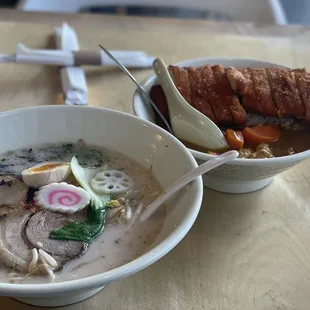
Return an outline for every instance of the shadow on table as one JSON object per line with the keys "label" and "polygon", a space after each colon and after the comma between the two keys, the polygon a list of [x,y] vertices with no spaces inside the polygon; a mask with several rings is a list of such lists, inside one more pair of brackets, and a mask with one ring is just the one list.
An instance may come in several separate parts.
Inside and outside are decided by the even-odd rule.
{"label": "shadow on table", "polygon": [[133,6],[100,6],[86,7],[80,10],[80,11],[84,13],[107,14],[118,15],[141,16],[157,17],[176,18],[203,19],[208,20],[227,21],[231,20],[230,16],[226,15],[222,13],[206,10],[192,9],[188,9],[172,7],[164,7],[152,6],[144,7],[131,5]]}

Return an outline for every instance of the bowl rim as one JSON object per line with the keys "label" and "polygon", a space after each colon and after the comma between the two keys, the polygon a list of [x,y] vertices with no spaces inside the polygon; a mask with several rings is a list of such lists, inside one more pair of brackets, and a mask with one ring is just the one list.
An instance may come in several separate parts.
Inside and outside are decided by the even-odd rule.
{"label": "bowl rim", "polygon": [[[38,297],[73,291],[87,290],[99,287],[128,276],[144,269],[160,259],[173,249],[185,236],[189,232],[197,217],[202,203],[203,195],[203,188],[202,177],[199,177],[192,183],[195,187],[195,193],[193,199],[192,207],[189,213],[176,228],[172,231],[170,235],[157,245],[144,254],[130,262],[108,271],[79,279],[71,280],[63,282],[36,284],[0,283],[0,292],[6,296],[34,296]],[[186,149],[182,143],[168,132],[156,125],[131,114],[120,111],[105,108],[85,106],[37,106],[21,108],[0,113],[0,118],[12,115],[21,115],[35,111],[43,111],[46,113],[51,110],[59,109],[62,113],[71,109],[78,109],[95,110],[99,113],[118,114],[132,119],[150,127],[176,144],[187,152],[189,164],[194,168],[198,166],[196,161],[190,152]]]}
{"label": "bowl rim", "polygon": [[[282,156],[271,158],[252,159],[250,158],[236,158],[231,162],[225,165],[240,165],[244,166],[263,165],[272,165],[294,162],[302,160],[306,158],[310,157],[310,149],[305,151],[290,155]],[[242,58],[238,57],[202,57],[198,58],[187,59],[176,63],[174,65],[182,66],[186,63],[192,63],[192,66],[195,66],[195,63],[213,61],[230,61],[242,62],[243,61],[250,61],[255,63],[259,63],[266,66],[270,65],[275,66],[290,68],[289,66],[272,62],[246,57]],[[138,88],[136,88],[132,99],[133,105],[133,109],[136,116],[140,117],[139,108],[137,108],[137,104],[138,100],[143,102],[144,100],[140,94]],[[190,148],[187,148],[196,159],[203,160],[208,160],[213,158],[217,156],[198,151]],[[153,81],[156,77],[155,73],[152,73],[146,77],[140,84],[143,88],[146,83],[147,84]],[[145,119],[141,117],[141,119]]]}

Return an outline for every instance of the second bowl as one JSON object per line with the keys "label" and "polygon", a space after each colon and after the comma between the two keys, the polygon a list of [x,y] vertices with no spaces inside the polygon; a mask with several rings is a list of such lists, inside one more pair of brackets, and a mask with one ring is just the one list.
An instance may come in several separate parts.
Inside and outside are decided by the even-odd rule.
{"label": "second bowl", "polygon": [[[237,158],[232,162],[217,168],[203,176],[204,185],[215,190],[230,193],[245,193],[258,190],[268,185],[271,181],[272,177],[286,170],[304,160],[310,157],[310,149],[293,155],[270,158],[253,159]],[[200,67],[206,65],[212,65],[219,64],[224,67],[247,68],[286,67],[283,65],[253,59],[237,58],[200,58],[188,60],[175,64],[182,67]],[[134,113],[142,119],[155,123],[155,118],[154,113],[149,103],[141,96],[137,90],[134,95],[133,102]],[[190,148],[189,150],[199,164],[210,159],[215,156],[207,153],[198,151]],[[154,73],[142,81],[141,86],[149,93],[153,85],[159,85],[159,83]]]}

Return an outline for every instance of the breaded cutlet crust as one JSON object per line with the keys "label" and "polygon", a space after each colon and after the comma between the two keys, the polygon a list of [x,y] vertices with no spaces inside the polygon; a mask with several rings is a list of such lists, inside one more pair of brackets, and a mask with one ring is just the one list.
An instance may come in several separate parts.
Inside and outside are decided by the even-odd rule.
{"label": "breaded cutlet crust", "polygon": [[[242,124],[247,120],[247,112],[257,113],[265,116],[280,117],[287,116],[302,119],[310,120],[310,75],[305,68],[289,69],[281,67],[253,68],[238,69],[231,67],[224,68],[220,65],[211,66],[207,65],[203,67],[195,68],[184,68],[170,65],[168,68],[172,76],[178,90],[188,103],[218,124],[227,124],[231,123]],[[242,100],[240,105],[239,98]]]}
{"label": "breaded cutlet crust", "polygon": [[189,104],[191,104],[190,84],[189,83],[188,74],[187,70],[181,67],[169,65],[168,70],[172,75],[176,87],[180,93]]}
{"label": "breaded cutlet crust", "polygon": [[258,99],[255,92],[254,85],[252,77],[252,69],[248,68],[244,68],[246,69],[240,69],[239,71],[242,73],[246,80],[247,86],[247,90],[243,98],[242,106],[246,111],[251,112],[262,114],[262,110]]}
{"label": "breaded cutlet crust", "polygon": [[202,82],[202,86],[204,90],[205,94],[208,94],[208,99],[211,106],[216,119],[217,124],[218,123],[228,123],[226,124],[233,122],[233,118],[229,108],[226,107],[221,100],[219,89],[218,90],[217,84],[212,71],[211,66],[207,65],[203,67],[202,66],[201,72]]}
{"label": "breaded cutlet crust", "polygon": [[296,72],[294,73],[297,86],[298,89],[302,99],[305,109],[305,114],[304,118],[307,120],[310,120],[310,74],[305,74],[298,72]]}
{"label": "breaded cutlet crust", "polygon": [[225,107],[229,109],[233,117],[235,124],[241,125],[246,123],[247,119],[247,115],[245,111],[241,105],[237,96],[233,92],[230,84],[224,69],[221,65],[216,65],[211,67],[216,82],[219,95],[222,103]]}
{"label": "breaded cutlet crust", "polygon": [[268,80],[267,74],[264,68],[253,68],[251,71],[251,75],[256,96],[259,102],[261,113],[267,115],[265,116],[270,116],[277,117],[277,110],[274,102],[272,97],[271,90]]}
{"label": "breaded cutlet crust", "polygon": [[203,114],[210,118],[212,121],[216,121],[214,114],[210,105],[207,98],[207,93],[206,95],[202,86],[201,68],[188,67],[186,69],[188,73],[188,77],[190,84],[190,90],[192,106],[202,113]]}
{"label": "breaded cutlet crust", "polygon": [[276,104],[279,116],[287,116],[299,117],[305,114],[304,106],[300,98],[298,90],[295,82],[289,70],[285,68],[278,68],[272,67],[270,68],[266,68],[273,98]]}
{"label": "breaded cutlet crust", "polygon": [[243,95],[246,93],[247,89],[247,81],[243,74],[235,68],[233,67],[229,67],[225,68],[225,71],[233,92],[239,95]]}
{"label": "breaded cutlet crust", "polygon": [[296,69],[290,69],[289,71],[292,73],[307,73],[306,69],[304,68],[298,68]]}

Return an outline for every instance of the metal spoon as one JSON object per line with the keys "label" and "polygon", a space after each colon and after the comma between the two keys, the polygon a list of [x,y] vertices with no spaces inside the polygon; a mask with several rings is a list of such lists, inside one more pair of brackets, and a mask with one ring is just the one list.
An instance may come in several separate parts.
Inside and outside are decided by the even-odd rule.
{"label": "metal spoon", "polygon": [[210,119],[190,105],[179,92],[175,85],[165,64],[162,59],[158,58],[153,61],[153,68],[166,96],[170,117],[170,122],[176,137],[180,139],[210,150],[222,150],[228,148],[227,142],[222,132],[216,124]]}
{"label": "metal spoon", "polygon": [[166,127],[171,134],[173,134],[173,131],[166,119],[159,110],[156,105],[152,100],[150,97],[143,88],[137,81],[133,76],[126,68],[126,67],[121,64],[112,54],[101,45],[98,46],[108,55],[109,59],[110,58],[118,64],[118,65],[122,70],[122,71],[126,73],[136,85],[137,86],[139,90],[141,95],[145,97],[145,99],[149,101],[149,102],[152,106],[156,112],[162,120],[166,126]]}
{"label": "metal spoon", "polygon": [[174,194],[192,181],[199,176],[225,163],[233,160],[238,157],[239,153],[236,151],[229,151],[209,160],[183,176],[182,178],[177,181],[171,186],[168,188],[149,205],[141,215],[140,218],[141,221],[145,221],[162,205]]}

